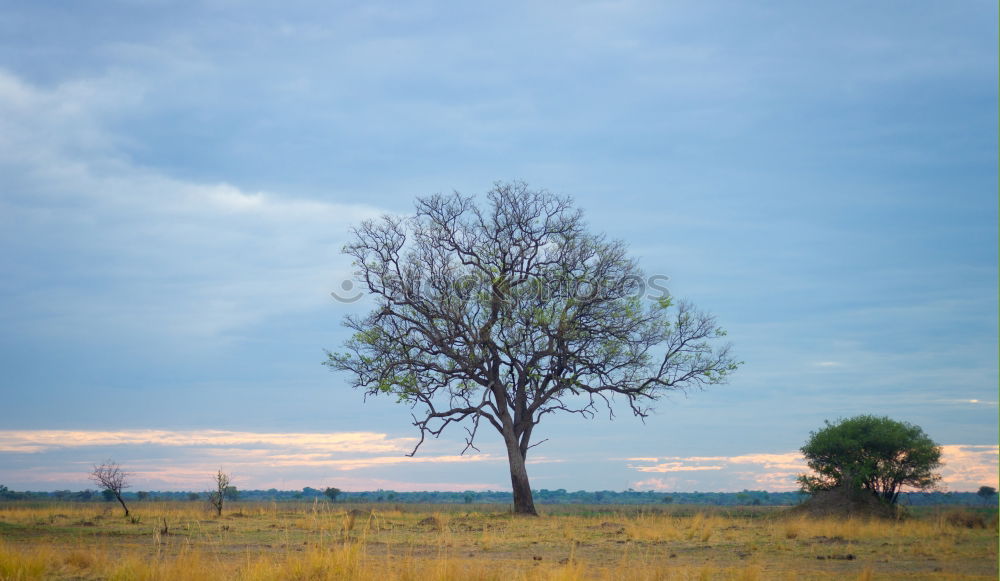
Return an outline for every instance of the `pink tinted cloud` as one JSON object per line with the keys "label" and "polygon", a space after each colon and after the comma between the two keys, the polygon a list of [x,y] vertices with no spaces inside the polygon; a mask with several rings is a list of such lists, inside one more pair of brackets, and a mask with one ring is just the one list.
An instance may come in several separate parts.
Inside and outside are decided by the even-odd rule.
{"label": "pink tinted cloud", "polygon": [[[4,473],[9,483],[22,482],[55,487],[93,487],[86,478],[94,462],[110,457],[118,459],[131,476],[136,489],[179,490],[204,490],[209,475],[220,469],[234,475],[234,484],[243,488],[287,487],[294,482],[316,487],[320,483],[344,488],[352,483],[366,483],[364,489],[379,488],[390,481],[397,490],[427,490],[429,486],[439,490],[502,488],[496,483],[419,483],[347,474],[368,469],[395,467],[405,475],[407,467],[439,464],[464,465],[501,462],[506,460],[490,454],[435,454],[430,449],[414,457],[407,456],[414,442],[414,438],[390,438],[385,433],[365,432],[304,433],[263,433],[210,430],[187,431],[148,430],[99,431],[75,430],[0,430],[0,454],[31,456],[34,466]],[[72,450],[86,460],[65,461],[65,455],[55,455],[58,450]],[[535,463],[553,460],[537,457]]]}
{"label": "pink tinted cloud", "polygon": [[943,483],[947,489],[956,491],[975,490],[984,485],[998,487],[998,455],[1000,455],[1000,446],[994,445],[944,445],[942,449],[942,461],[943,465],[940,471]]}
{"label": "pink tinted cloud", "polygon": [[[634,482],[633,487],[666,490],[683,483],[693,489],[710,490],[754,488],[775,491],[791,491],[799,488],[795,480],[798,475],[810,472],[800,451],[779,453],[760,453],[731,456],[705,456],[646,458],[631,458],[636,464],[629,464],[628,468],[645,473],[675,474],[708,471],[719,471],[710,479],[680,481],[676,478],[651,478]],[[998,486],[998,445],[943,445],[942,450],[942,466],[939,471],[942,476],[942,489],[961,491],[977,490],[980,485]]]}
{"label": "pink tinted cloud", "polygon": [[656,464],[651,466],[629,466],[641,472],[673,473],[678,472],[716,470],[722,470],[724,466],[714,465],[686,465],[681,462],[668,462]]}
{"label": "pink tinted cloud", "polygon": [[0,452],[21,453],[34,453],[63,448],[98,446],[147,445],[185,447],[216,447],[263,446],[334,452],[357,452],[378,453],[406,451],[415,443],[415,438],[388,438],[387,434],[371,432],[293,433],[264,433],[214,430],[194,430],[182,431],[160,430],[132,430],[110,431],[82,430],[0,430]]}

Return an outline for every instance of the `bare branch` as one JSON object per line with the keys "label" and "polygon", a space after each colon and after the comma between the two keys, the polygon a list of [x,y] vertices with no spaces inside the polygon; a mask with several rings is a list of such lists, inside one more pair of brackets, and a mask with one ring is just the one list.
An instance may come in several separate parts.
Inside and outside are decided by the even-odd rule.
{"label": "bare branch", "polygon": [[104,463],[94,466],[89,478],[104,490],[109,492],[122,505],[124,512],[124,516],[129,516],[129,510],[122,496],[123,490],[131,486],[128,481],[131,473],[122,470],[118,463],[108,459]]}
{"label": "bare branch", "polygon": [[517,508],[533,511],[523,465],[534,427],[545,414],[564,412],[591,418],[602,408],[612,417],[616,396],[636,417],[647,417],[651,403],[665,393],[722,383],[738,366],[726,346],[713,346],[724,334],[712,317],[683,302],[674,305],[668,296],[644,303],[633,287],[646,278],[623,244],[586,231],[582,215],[569,198],[531,189],[522,182],[496,183],[482,206],[459,193],[418,198],[413,217],[390,217],[362,223],[343,251],[354,259],[357,278],[376,301],[376,307],[365,317],[348,316],[343,323],[354,332],[342,353],[328,353],[327,366],[344,373],[367,395],[388,395],[413,407],[413,423],[421,435],[410,455],[415,454],[428,436],[437,438],[453,423],[465,428],[465,452],[473,448],[483,419],[501,434],[507,446],[516,501],[526,493],[528,504]]}
{"label": "bare branch", "polygon": [[209,502],[216,511],[217,515],[221,517],[227,493],[231,488],[231,476],[223,472],[221,467],[213,477],[216,488],[209,496]]}

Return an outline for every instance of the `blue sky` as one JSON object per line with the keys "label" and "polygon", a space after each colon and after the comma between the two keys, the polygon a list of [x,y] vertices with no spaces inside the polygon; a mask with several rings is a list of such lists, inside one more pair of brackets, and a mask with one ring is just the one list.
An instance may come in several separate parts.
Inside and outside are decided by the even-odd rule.
{"label": "blue sky", "polygon": [[497,3],[203,2],[132,1],[97,3],[7,1],[0,13],[0,477],[13,489],[85,488],[88,466],[111,456],[133,471],[137,489],[203,489],[219,466],[231,472],[240,488],[503,489],[509,486],[502,446],[483,438],[482,454],[461,458],[461,432],[434,442],[413,459],[402,457],[415,436],[407,409],[384,400],[367,400],[319,363],[346,338],[339,321],[349,309],[328,296],[352,270],[339,250],[352,223],[386,212],[408,213],[415,196],[441,192],[483,193],[497,180],[518,179],[576,199],[592,229],[626,241],[647,272],[669,276],[671,292],[717,314],[745,365],[728,385],[665,398],[645,424],[621,412],[614,421],[551,417],[543,423],[529,472],[537,489],[788,490],[801,464],[795,452],[824,420],[872,412],[919,424],[946,449],[945,481],[953,491],[997,483],[997,12],[996,3],[602,2]]}

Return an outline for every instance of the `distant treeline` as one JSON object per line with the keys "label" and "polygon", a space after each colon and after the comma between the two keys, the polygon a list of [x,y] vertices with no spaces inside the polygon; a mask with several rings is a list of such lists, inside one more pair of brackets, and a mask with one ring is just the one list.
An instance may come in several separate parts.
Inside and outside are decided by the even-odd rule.
{"label": "distant treeline", "polygon": [[[669,493],[650,491],[576,491],[540,489],[533,492],[535,501],[542,504],[669,504],[735,506],[790,506],[802,502],[808,495],[801,492],[773,492],[745,490],[741,492],[673,492]],[[399,492],[388,490],[358,492],[337,491],[334,503],[375,503],[512,504],[512,493],[502,491],[428,492]],[[313,501],[332,502],[322,489],[307,487],[301,490],[231,490],[226,493],[230,500],[253,501]],[[114,501],[113,497],[98,491],[88,490],[80,491],[60,490],[51,492],[13,491],[0,485],[0,500]],[[984,500],[973,492],[920,492],[901,495],[900,504],[918,506],[945,505],[981,505]],[[135,491],[122,493],[125,500],[138,501],[168,500],[196,501],[208,499],[209,492]]]}

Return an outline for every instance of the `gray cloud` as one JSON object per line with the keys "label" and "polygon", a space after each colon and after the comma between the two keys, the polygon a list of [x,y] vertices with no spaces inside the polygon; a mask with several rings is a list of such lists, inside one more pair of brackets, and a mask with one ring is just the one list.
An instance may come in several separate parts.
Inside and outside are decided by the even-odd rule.
{"label": "gray cloud", "polygon": [[[351,224],[384,210],[406,212],[414,195],[451,190],[479,193],[495,179],[518,178],[576,197],[595,229],[627,240],[647,270],[671,276],[671,290],[718,314],[746,365],[728,388],[665,400],[646,427],[618,421],[591,445],[623,455],[663,455],[652,443],[670,442],[672,456],[727,455],[794,448],[826,418],[868,411],[914,421],[943,442],[996,442],[995,407],[968,402],[996,400],[996,5],[983,2],[913,8],[906,4],[664,3],[638,1],[509,3],[502,6],[383,2],[228,3],[120,2],[95,6],[14,1],[0,19],[0,360],[6,368],[4,424],[31,428],[224,427],[239,430],[366,430],[382,423],[405,427],[407,410],[361,399],[318,367],[322,347],[336,348],[343,311],[327,295],[351,270],[338,251]],[[597,474],[582,461],[535,472],[549,485],[628,486],[631,475],[622,467]],[[579,422],[552,420],[550,449],[566,460],[586,433]]]}

